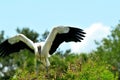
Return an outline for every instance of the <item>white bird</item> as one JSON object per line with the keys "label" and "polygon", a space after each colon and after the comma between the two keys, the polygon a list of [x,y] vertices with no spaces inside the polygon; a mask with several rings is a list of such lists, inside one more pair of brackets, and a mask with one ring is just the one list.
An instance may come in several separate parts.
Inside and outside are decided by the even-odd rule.
{"label": "white bird", "polygon": [[85,36],[84,37],[85,32],[81,29],[73,27],[67,26],[59,26],[54,28],[53,28],[51,32],[48,36],[44,43],[42,42],[35,43],[26,37],[25,35],[21,34],[16,35],[6,40],[0,44],[0,56],[4,56],[3,57],[15,52],[18,52],[23,49],[27,49],[35,53],[36,65],[36,70],[37,68],[37,61],[41,60],[40,61],[47,67],[51,64],[50,63],[48,59],[48,57],[54,53],[58,47],[62,42],[72,42],[70,41],[77,42],[81,42]]}

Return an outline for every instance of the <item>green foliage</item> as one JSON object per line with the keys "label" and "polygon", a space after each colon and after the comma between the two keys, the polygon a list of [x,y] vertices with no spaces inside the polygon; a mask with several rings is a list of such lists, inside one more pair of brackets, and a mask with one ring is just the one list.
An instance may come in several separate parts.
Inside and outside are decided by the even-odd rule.
{"label": "green foliage", "polygon": [[110,34],[106,39],[105,37],[102,41],[102,45],[101,45],[96,49],[98,50],[94,52],[99,55],[103,55],[104,55],[103,59],[102,56],[100,57],[104,60],[107,60],[108,61],[109,58],[109,62],[107,62],[112,64],[114,63],[113,58],[115,60],[116,58],[116,61],[120,61],[120,55],[119,57],[120,47],[120,24],[118,24],[115,29],[114,28],[111,32],[111,36]]}
{"label": "green foliage", "polygon": [[38,33],[34,31],[29,29],[30,28],[26,28],[20,29],[18,28],[16,29],[17,33],[21,33],[28,37],[30,39],[34,42],[37,42],[38,40],[39,34]]}
{"label": "green foliage", "polygon": [[19,68],[15,75],[10,79],[13,80],[23,80],[30,79],[30,80],[34,79],[45,80],[43,79],[56,80],[113,80],[115,79],[113,73],[107,68],[107,64],[106,64],[103,62],[98,63],[93,60],[89,59],[86,62],[86,63],[81,64],[80,61],[81,55],[76,55],[70,54],[70,55],[64,58],[60,58],[62,57],[58,55],[53,55],[50,60],[51,62],[51,67],[50,65],[49,70],[47,74],[45,68],[40,71],[38,76],[37,77],[34,71],[31,72],[26,69],[21,70],[21,72],[18,70],[20,70]]}
{"label": "green foliage", "polygon": [[[99,62],[101,59],[101,61],[111,65],[111,68],[110,69],[113,73],[116,78],[116,73],[120,73],[120,24],[119,24],[115,27],[117,28],[115,28],[111,31],[111,35],[109,35],[106,39],[105,37],[102,41],[102,44],[99,44],[99,45],[96,51],[94,51],[94,52],[99,59]],[[120,78],[120,75],[118,75],[118,78]]]}
{"label": "green foliage", "polygon": [[4,39],[4,31],[1,31],[0,36],[0,44]]}
{"label": "green foliage", "polygon": [[47,37],[49,33],[50,32],[46,30],[41,36],[40,42],[41,41],[45,41],[45,40]]}

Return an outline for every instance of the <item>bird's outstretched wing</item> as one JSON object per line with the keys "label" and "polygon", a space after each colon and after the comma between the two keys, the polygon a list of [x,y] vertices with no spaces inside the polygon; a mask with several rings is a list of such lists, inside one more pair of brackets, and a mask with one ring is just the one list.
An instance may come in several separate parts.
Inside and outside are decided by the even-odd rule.
{"label": "bird's outstretched wing", "polygon": [[17,52],[21,50],[22,49],[28,49],[33,52],[34,52],[34,46],[33,48],[34,45],[32,41],[22,34],[18,34],[18,35],[12,37],[6,40],[0,44],[0,56],[6,56],[10,54],[11,53]]}
{"label": "bird's outstretched wing", "polygon": [[55,27],[49,35],[47,39],[46,38],[46,42],[45,45],[46,43],[46,48],[49,49],[49,54],[52,55],[56,50],[61,43],[65,41],[65,42],[69,42],[73,41],[74,42],[82,42],[80,41],[84,39],[82,38],[86,37],[84,36],[85,32],[81,29],[73,27],[68,27],[70,26],[66,27],[62,26],[63,27],[59,26],[61,27]]}

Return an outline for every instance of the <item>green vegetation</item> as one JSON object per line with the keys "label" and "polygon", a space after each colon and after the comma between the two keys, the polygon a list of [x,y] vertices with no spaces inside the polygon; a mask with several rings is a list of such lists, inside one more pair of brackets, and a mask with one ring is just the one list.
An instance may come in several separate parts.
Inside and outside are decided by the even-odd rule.
{"label": "green vegetation", "polygon": [[[62,57],[59,55],[54,55],[50,58],[51,64],[51,66],[49,68],[48,74],[43,66],[40,66],[40,71],[38,77],[39,80],[49,79],[52,80],[114,80],[114,75],[109,69],[109,64],[104,64],[106,63],[102,62],[99,63],[93,60],[88,57],[87,56],[88,60],[84,60],[86,59],[82,58],[82,55],[78,55],[70,54],[66,57]],[[21,80],[21,79],[23,80],[28,79],[32,80],[33,79],[37,79],[36,76],[36,75],[33,69],[35,68],[32,66],[28,68],[32,68],[31,69],[27,69],[27,67],[23,69],[18,69],[15,74],[12,78],[12,80]]]}
{"label": "green vegetation", "polygon": [[[0,58],[0,63],[3,65],[0,67],[0,71],[5,74],[4,75],[3,78],[1,75],[0,79],[21,80],[47,80],[45,79],[52,80],[119,80],[120,78],[120,24],[118,24],[111,32],[111,34],[106,38],[105,38],[100,42],[96,42],[96,45],[98,45],[97,49],[88,54],[84,53],[78,54],[71,53],[71,50],[65,50],[67,51],[63,53],[62,51],[57,51],[56,54],[52,55],[50,58],[51,65],[50,65],[48,73],[47,74],[46,69],[41,63],[39,69],[40,71],[38,75],[36,76],[34,65],[34,54],[33,54],[26,50],[20,51],[20,52],[16,54],[12,54],[9,56],[3,59],[4,58]],[[41,37],[41,39],[39,39],[39,37],[38,33],[28,28],[23,28],[25,29],[17,29],[17,32],[20,33],[27,34],[26,36],[35,41],[44,41],[49,32],[47,30]],[[4,31],[1,31],[0,36],[0,42],[1,42],[5,39],[4,36]],[[6,72],[5,73],[4,68],[7,66],[9,70]],[[34,36],[29,35],[30,32]],[[18,55],[19,53],[19,57]]]}

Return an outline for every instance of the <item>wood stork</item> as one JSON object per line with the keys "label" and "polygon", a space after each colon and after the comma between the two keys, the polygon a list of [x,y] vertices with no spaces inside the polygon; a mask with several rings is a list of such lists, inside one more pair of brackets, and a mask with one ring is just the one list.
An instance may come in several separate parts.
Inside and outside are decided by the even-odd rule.
{"label": "wood stork", "polygon": [[73,27],[67,26],[58,26],[54,28],[53,28],[51,32],[45,41],[46,42],[43,42],[35,43],[26,37],[25,35],[21,34],[16,35],[6,40],[0,44],[0,56],[2,56],[3,57],[8,55],[14,52],[18,52],[22,49],[27,49],[35,53],[36,65],[36,70],[37,68],[37,61],[40,60],[41,60],[41,61],[47,68],[50,64],[50,63],[48,59],[48,57],[54,53],[58,47],[62,42],[70,42],[72,41],[77,42],[81,42],[85,36],[84,37],[85,32],[81,29]]}

